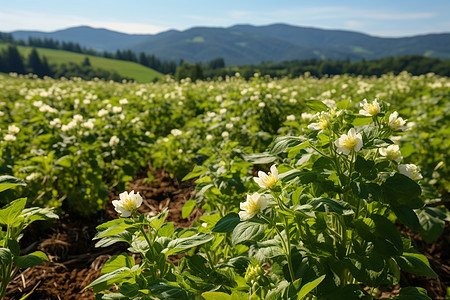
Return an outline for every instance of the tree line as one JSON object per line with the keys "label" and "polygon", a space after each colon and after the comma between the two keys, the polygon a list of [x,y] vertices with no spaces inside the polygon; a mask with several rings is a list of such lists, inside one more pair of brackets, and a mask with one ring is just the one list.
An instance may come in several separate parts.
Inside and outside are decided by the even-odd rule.
{"label": "tree line", "polygon": [[54,64],[50,65],[45,56],[40,56],[36,48],[33,48],[27,57],[23,57],[19,52],[16,46],[10,44],[0,52],[0,72],[9,73],[27,74],[30,73],[34,74],[41,78],[45,76],[56,78],[67,77],[65,78],[78,77],[87,80],[95,78],[102,78],[106,80],[122,81],[124,79],[130,79],[120,75],[116,72],[92,67],[87,56],[81,64],[77,64],[73,62],[65,63],[57,65]]}
{"label": "tree line", "polygon": [[[173,61],[168,62],[158,59],[155,55],[142,52],[138,55],[130,50],[118,50],[114,53],[105,51],[101,53],[91,49],[87,49],[74,42],[61,42],[46,38],[29,38],[27,43],[20,40],[14,40],[11,34],[0,33],[0,42],[37,47],[57,49],[115,59],[135,62],[151,68],[165,74],[173,75],[178,80],[189,77],[193,80],[231,76],[238,72],[246,79],[250,78],[256,73],[273,77],[281,77],[286,76],[297,77],[307,72],[313,76],[319,77],[332,75],[347,74],[370,76],[380,76],[386,73],[398,74],[404,70],[414,75],[425,74],[431,72],[443,76],[450,76],[450,60],[443,60],[417,55],[410,55],[369,60],[354,61],[346,60],[335,61],[331,60],[308,59],[279,62],[265,62],[257,64],[234,66],[226,66],[224,59],[220,57],[205,63],[191,63],[181,60],[178,64]],[[83,71],[82,67],[70,63],[64,66],[65,73],[75,73]],[[39,73],[52,74],[46,70],[48,63],[44,57],[41,62],[43,71]],[[118,74],[105,74],[117,78]],[[28,69],[35,70],[29,63]],[[90,73],[95,72],[89,68]]]}
{"label": "tree line", "polygon": [[49,38],[37,38],[29,37],[27,41],[19,40],[14,39],[11,34],[0,32],[0,42],[4,42],[19,45],[41,48],[63,50],[83,54],[108,58],[129,61],[135,62],[153,69],[164,74],[174,75],[178,64],[173,61],[164,61],[151,54],[147,54],[142,52],[137,56],[132,50],[117,50],[115,53],[106,51],[101,52],[81,46],[80,44],[72,42],[62,42]]}
{"label": "tree line", "polygon": [[208,67],[203,69],[203,76],[206,78],[211,78],[231,76],[238,72],[243,77],[247,79],[251,77],[256,73],[273,77],[281,77],[286,76],[297,77],[302,75],[307,72],[313,76],[319,77],[326,76],[344,74],[350,74],[368,76],[380,76],[387,73],[398,74],[404,70],[414,75],[426,74],[431,72],[443,76],[450,76],[450,60],[441,60],[437,58],[432,58],[419,55],[405,55],[407,56],[390,57],[371,60],[364,60],[353,62],[349,60],[338,61],[313,59],[286,61],[277,63],[271,62],[265,62],[260,64],[250,65],[245,65],[237,67],[226,67],[213,69]]}

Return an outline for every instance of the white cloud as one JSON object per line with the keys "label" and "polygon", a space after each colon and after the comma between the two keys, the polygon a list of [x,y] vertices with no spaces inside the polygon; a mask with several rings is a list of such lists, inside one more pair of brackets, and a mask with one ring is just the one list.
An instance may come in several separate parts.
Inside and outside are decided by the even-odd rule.
{"label": "white cloud", "polygon": [[18,10],[11,10],[6,12],[0,12],[0,18],[2,21],[0,25],[0,31],[8,32],[18,30],[26,30],[53,31],[63,29],[75,26],[86,25],[99,28],[104,28],[116,31],[133,34],[153,34],[164,31],[170,28],[155,25],[140,23],[119,22],[104,20],[94,20],[87,18],[70,15],[56,15]]}

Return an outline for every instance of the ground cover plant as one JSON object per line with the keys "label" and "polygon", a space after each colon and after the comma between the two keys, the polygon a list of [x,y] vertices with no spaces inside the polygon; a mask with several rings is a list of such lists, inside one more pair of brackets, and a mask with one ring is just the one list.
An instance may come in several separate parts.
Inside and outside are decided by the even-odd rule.
{"label": "ground cover plant", "polygon": [[[448,78],[433,75],[415,76],[403,73],[372,78],[345,76],[318,79],[307,75],[293,79],[275,79],[256,76],[247,81],[236,76],[214,81],[166,80],[152,84],[118,83],[96,81],[36,79],[25,76],[2,77],[0,84],[2,89],[0,131],[1,173],[23,179],[28,184],[2,193],[2,206],[23,195],[28,197],[30,206],[55,207],[58,212],[92,216],[104,207],[109,192],[115,193],[115,206],[122,216],[99,226],[95,243],[100,247],[108,247],[118,242],[128,242],[129,250],[112,257],[103,267],[101,276],[90,283],[99,298],[188,298],[223,299],[227,297],[288,298],[379,297],[379,286],[398,284],[401,270],[431,277],[437,276],[426,257],[417,252],[411,240],[400,234],[395,224],[403,224],[419,234],[428,244],[433,242],[443,233],[448,214],[442,203],[449,191],[448,172],[448,121],[450,84]],[[186,201],[181,214],[187,218],[193,210],[204,212],[189,228],[178,228],[165,220],[171,216],[168,210],[155,215],[138,213],[139,197],[128,189],[128,183],[150,163],[154,169],[163,168],[178,179],[195,180],[196,190],[195,197]],[[398,297],[426,297],[426,291],[412,286],[402,288]],[[148,172],[146,181],[151,182],[155,178]],[[172,261],[173,255],[184,256],[178,261]]]}

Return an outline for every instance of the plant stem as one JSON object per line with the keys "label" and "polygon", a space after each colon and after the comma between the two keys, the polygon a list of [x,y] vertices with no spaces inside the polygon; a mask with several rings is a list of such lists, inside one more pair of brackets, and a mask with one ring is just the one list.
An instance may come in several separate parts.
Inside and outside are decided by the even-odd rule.
{"label": "plant stem", "polygon": [[139,227],[139,228],[141,232],[144,236],[144,237],[148,244],[150,249],[154,248],[153,247],[153,243],[150,241],[148,236],[143,227],[143,225],[142,225],[140,226]]}
{"label": "plant stem", "polygon": [[295,277],[292,262],[292,256],[290,240],[290,233],[289,224],[287,218],[288,217],[283,216],[285,228],[286,237],[287,241],[286,258],[287,256],[288,266],[292,282],[296,281],[295,280]]}

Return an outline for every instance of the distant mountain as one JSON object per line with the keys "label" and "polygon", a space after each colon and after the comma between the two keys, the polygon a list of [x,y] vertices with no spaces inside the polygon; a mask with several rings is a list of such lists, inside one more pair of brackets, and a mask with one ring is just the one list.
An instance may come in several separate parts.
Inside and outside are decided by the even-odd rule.
{"label": "distant mountain", "polygon": [[218,57],[223,57],[227,65],[258,63],[264,61],[271,61],[276,62],[289,60],[314,58],[321,59],[359,60],[363,58],[370,59],[410,54],[416,54],[445,59],[450,59],[450,33],[421,35],[417,36],[397,38],[386,38],[376,37],[361,33],[341,30],[330,30],[293,26],[285,24],[274,24],[265,26],[237,25],[226,28],[196,27],[183,31],[171,30],[153,35],[133,35],[85,26],[70,28],[53,32],[19,31],[12,32],[13,38],[27,40],[29,36],[45,38],[50,38],[61,41],[72,41],[86,47],[101,51],[106,50],[114,53],[117,49],[131,49],[137,53],[142,52],[153,54],[160,59],[177,61],[182,59],[189,62],[207,62]]}
{"label": "distant mountain", "polygon": [[80,26],[52,32],[26,31],[15,31],[11,33],[15,39],[20,39],[27,41],[29,37],[40,38],[51,38],[53,40],[78,43],[82,46],[99,51],[115,51],[118,49],[128,49],[130,45],[137,43],[146,39],[152,35],[131,34],[127,34],[104,29],[93,28],[88,26]]}

